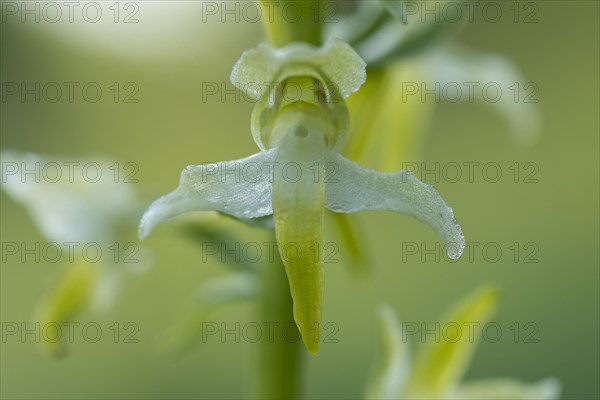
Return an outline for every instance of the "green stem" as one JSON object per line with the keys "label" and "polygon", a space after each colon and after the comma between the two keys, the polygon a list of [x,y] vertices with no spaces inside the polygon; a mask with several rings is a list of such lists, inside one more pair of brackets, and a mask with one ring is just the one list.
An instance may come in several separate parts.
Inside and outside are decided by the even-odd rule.
{"label": "green stem", "polygon": [[[259,353],[258,384],[256,398],[265,399],[295,399],[299,396],[302,358],[302,340],[294,322],[292,300],[285,268],[277,252],[275,252],[273,262],[266,263],[262,271],[262,288],[259,303],[260,317],[264,326],[271,327],[273,333],[264,335],[260,344]],[[274,244],[275,238],[273,234],[272,239]]]}
{"label": "green stem", "polygon": [[276,47],[282,47],[291,42],[306,42],[316,46],[321,45],[321,23],[324,17],[324,13],[323,8],[318,1],[298,0],[261,0],[265,30],[272,45]]}

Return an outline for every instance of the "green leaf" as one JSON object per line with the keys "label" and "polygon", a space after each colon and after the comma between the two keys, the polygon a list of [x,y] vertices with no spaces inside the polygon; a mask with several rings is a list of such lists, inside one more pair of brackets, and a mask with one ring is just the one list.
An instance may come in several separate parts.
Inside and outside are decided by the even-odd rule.
{"label": "green leaf", "polygon": [[[204,248],[212,250],[212,245],[219,249],[236,249],[237,244],[248,241],[248,236],[243,233],[240,229],[242,223],[249,226],[254,226],[250,223],[244,221],[252,221],[252,219],[247,220],[234,218],[229,218],[225,213],[209,221],[203,221],[199,223],[192,223],[185,226],[184,233],[189,237],[201,244]],[[240,257],[236,262],[236,257],[227,257],[224,263],[235,271],[251,271],[255,270],[259,267],[258,263],[247,259],[247,257]],[[217,256],[221,256],[220,252],[207,251],[208,253]],[[217,257],[222,262],[222,257]]]}
{"label": "green leaf", "polygon": [[384,8],[396,18],[404,23],[407,23],[407,19],[408,17],[405,12],[406,8],[406,0],[379,0],[380,4],[384,6]]}
{"label": "green leaf", "polygon": [[476,324],[483,325],[489,320],[495,308],[497,300],[497,293],[495,289],[490,287],[486,287],[479,290],[452,310],[440,325],[446,326],[450,324],[457,326],[461,329],[461,333],[457,335],[457,340],[441,340],[434,342],[428,342],[417,357],[412,375],[407,387],[406,398],[412,398],[443,399],[456,390],[470,363],[476,348],[476,339],[479,335],[471,335],[468,330],[469,324]]}
{"label": "green leaf", "polygon": [[410,350],[408,345],[403,340],[401,326],[392,308],[386,305],[382,305],[378,308],[379,326],[379,343],[377,357],[368,382],[366,391],[365,398],[370,399],[398,399],[410,372]]}
{"label": "green leaf", "polygon": [[219,278],[213,279],[202,284],[197,292],[193,307],[183,313],[178,322],[161,336],[160,346],[162,351],[182,356],[188,354],[191,349],[202,342],[202,336],[205,329],[205,324],[210,321],[211,316],[218,312],[224,306],[257,297],[260,289],[260,284],[256,274],[247,272],[238,272]]}

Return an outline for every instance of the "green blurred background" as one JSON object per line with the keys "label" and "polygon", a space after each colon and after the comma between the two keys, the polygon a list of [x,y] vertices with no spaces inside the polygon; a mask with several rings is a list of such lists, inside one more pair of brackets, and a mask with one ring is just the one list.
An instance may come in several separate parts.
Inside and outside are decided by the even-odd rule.
{"label": "green blurred background", "polygon": [[[498,243],[505,252],[498,263],[486,262],[480,253],[455,263],[410,258],[403,264],[398,243],[412,241],[433,246],[439,239],[425,226],[407,217],[380,212],[359,214],[361,244],[367,249],[373,273],[363,280],[353,276],[345,266],[348,254],[342,250],[337,264],[327,264],[324,319],[339,324],[338,343],[323,344],[317,357],[307,357],[304,395],[313,398],[357,398],[361,394],[376,344],[375,306],[383,301],[391,304],[404,321],[436,321],[451,304],[484,283],[498,284],[503,295],[495,320],[506,331],[498,343],[481,343],[466,379],[506,376],[533,382],[549,375],[561,379],[564,398],[598,399],[599,353],[599,178],[599,4],[595,1],[540,1],[539,24],[521,24],[504,17],[499,23],[473,22],[461,33],[461,39],[475,48],[508,56],[518,64],[527,78],[540,86],[539,98],[543,109],[543,137],[537,145],[523,149],[510,140],[505,122],[486,107],[470,104],[440,104],[422,150],[410,162],[498,162],[507,174],[512,163],[536,162],[538,183],[514,183],[511,176],[491,184],[482,179],[454,183],[429,179],[454,209],[469,241]],[[113,103],[108,93],[95,105],[77,98],[71,103],[2,101],[0,123],[2,148],[62,155],[107,154],[120,161],[139,164],[138,182],[134,187],[149,200],[174,188],[182,168],[189,164],[240,158],[257,151],[248,129],[252,104],[229,97],[224,103],[216,97],[202,103],[202,81],[227,82],[231,68],[243,50],[254,46],[263,37],[259,23],[201,21],[199,2],[139,2],[138,24],[76,22],[72,24],[24,23],[9,17],[1,26],[1,82],[99,82],[105,89],[114,82],[134,82],[140,87],[137,104]],[[172,324],[177,311],[185,307],[199,282],[226,272],[218,262],[200,263],[200,249],[172,226],[162,225],[146,242],[156,258],[152,270],[131,280],[115,311],[108,315],[81,314],[80,321],[137,322],[139,344],[75,342],[64,359],[46,359],[34,343],[9,340],[1,345],[1,398],[234,398],[242,396],[252,374],[252,344],[209,342],[182,359],[158,354],[159,334]],[[58,275],[58,265],[8,262],[1,265],[1,321],[30,321],[36,302]],[[23,208],[1,194],[1,241],[44,241]],[[514,343],[508,327],[515,322],[524,323],[531,321],[539,325],[538,343]],[[508,248],[513,242],[538,244],[537,263],[514,262]],[[230,308],[216,321],[252,321],[252,303]],[[328,239],[335,240],[335,231],[328,229]]]}

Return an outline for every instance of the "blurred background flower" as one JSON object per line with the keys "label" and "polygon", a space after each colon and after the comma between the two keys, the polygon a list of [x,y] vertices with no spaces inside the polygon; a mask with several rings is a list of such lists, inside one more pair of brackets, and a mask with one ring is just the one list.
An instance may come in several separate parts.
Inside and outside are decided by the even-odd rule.
{"label": "blurred background flower", "polygon": [[127,228],[135,227],[142,208],[130,185],[112,172],[119,172],[119,163],[114,160],[44,156],[4,149],[0,154],[3,171],[1,189],[16,202],[25,207],[33,222],[48,242],[3,242],[4,259],[11,260],[8,265],[22,262],[30,257],[36,263],[57,264],[64,270],[56,282],[39,301],[33,320],[41,326],[53,326],[55,331],[48,337],[53,339],[39,341],[43,348],[53,356],[64,353],[66,337],[62,337],[59,326],[72,321],[88,307],[98,311],[106,311],[115,304],[123,287],[125,273],[146,271],[150,263],[149,255],[134,241],[125,242]]}
{"label": "blurred background flower", "polygon": [[[398,320],[393,309],[386,305],[379,306],[378,312],[380,327],[380,337],[377,361],[372,370],[365,397],[375,399],[515,399],[547,400],[558,399],[560,395],[560,384],[556,378],[546,378],[534,384],[527,384],[511,378],[489,378],[474,382],[462,383],[462,379],[465,374],[474,355],[478,342],[486,337],[489,324],[496,307],[497,289],[489,287],[482,287],[449,311],[443,319],[424,329],[413,322],[404,324]],[[412,356],[410,340],[422,343],[416,356]]]}

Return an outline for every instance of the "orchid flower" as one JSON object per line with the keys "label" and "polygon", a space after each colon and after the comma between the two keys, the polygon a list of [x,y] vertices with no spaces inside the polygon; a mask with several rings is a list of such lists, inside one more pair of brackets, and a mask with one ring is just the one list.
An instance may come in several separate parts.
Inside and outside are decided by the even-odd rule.
{"label": "orchid flower", "polygon": [[251,116],[251,131],[260,152],[244,159],[188,167],[183,170],[178,189],[154,201],[142,217],[139,228],[139,236],[144,239],[161,220],[188,212],[217,210],[244,219],[273,215],[277,242],[286,270],[294,305],[294,317],[306,346],[311,353],[316,353],[319,341],[319,325],[322,313],[324,262],[320,254],[323,241],[323,219],[326,208],[337,213],[352,213],[365,210],[385,210],[406,214],[421,220],[435,230],[446,244],[448,256],[454,259],[460,257],[464,246],[464,237],[452,211],[433,187],[420,181],[411,172],[383,173],[365,168],[345,158],[339,153],[349,127],[349,118],[344,99],[357,90],[366,79],[365,64],[349,45],[339,39],[331,39],[321,49],[302,43],[294,43],[277,50],[263,44],[245,52],[233,68],[230,80],[237,88],[258,99]]}
{"label": "orchid flower", "polygon": [[[66,263],[64,273],[53,288],[39,302],[36,312],[36,319],[42,323],[62,323],[87,308],[103,311],[113,306],[124,284],[124,272],[138,273],[143,271],[150,265],[150,261],[143,249],[136,249],[135,262],[123,262],[122,257],[117,260],[106,255],[129,226],[133,225],[140,212],[140,204],[131,185],[117,180],[110,174],[106,173],[115,162],[106,158],[80,159],[27,153],[11,150],[2,150],[0,157],[3,169],[1,190],[16,202],[24,206],[37,228],[47,240],[62,248],[65,254],[72,250],[73,258]],[[105,255],[93,263],[82,256],[81,247],[90,244],[98,245]],[[59,355],[64,349],[63,342],[42,341],[43,350],[52,355]],[[87,178],[81,173],[75,173],[75,166],[94,164],[100,173],[92,178]],[[41,172],[46,166],[59,168],[59,174],[50,178],[41,179]],[[72,169],[68,174],[61,169],[70,165]]]}
{"label": "orchid flower", "polygon": [[407,339],[414,334],[414,330],[404,329],[391,307],[383,304],[378,310],[380,326],[380,343],[377,360],[369,378],[365,398],[370,399],[425,399],[438,400],[471,399],[555,400],[560,397],[561,384],[556,378],[548,377],[534,383],[525,383],[512,378],[494,378],[464,383],[462,379],[467,370],[476,350],[477,340],[482,334],[478,331],[467,332],[467,327],[481,327],[487,323],[495,310],[498,295],[493,287],[482,288],[453,308],[443,320],[443,326],[453,325],[458,328],[456,337],[426,341],[422,349],[413,360]]}

